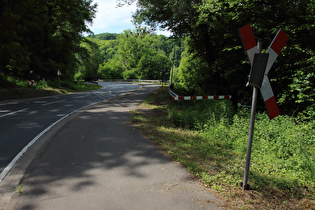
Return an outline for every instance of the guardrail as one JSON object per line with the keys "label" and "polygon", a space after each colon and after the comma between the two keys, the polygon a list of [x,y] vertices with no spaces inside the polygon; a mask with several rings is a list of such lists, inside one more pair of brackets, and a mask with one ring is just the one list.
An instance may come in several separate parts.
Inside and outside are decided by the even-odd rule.
{"label": "guardrail", "polygon": [[182,101],[183,100],[200,100],[213,99],[211,100],[216,99],[231,99],[232,97],[232,95],[222,95],[206,96],[179,96],[169,88],[169,95],[170,95],[172,100]]}
{"label": "guardrail", "polygon": [[175,93],[169,88],[169,95],[172,97],[177,97],[179,96]]}
{"label": "guardrail", "polygon": [[[132,79],[103,79],[99,81],[110,82],[138,82],[142,83],[140,82],[149,83],[161,83],[162,81],[160,80],[148,80]],[[169,83],[169,81],[163,81],[164,84],[165,83]]]}
{"label": "guardrail", "polygon": [[171,97],[172,100],[180,100],[178,101],[185,100],[200,100],[213,99],[211,100],[216,99],[230,99],[233,97],[230,95],[216,95],[212,96],[183,96]]}

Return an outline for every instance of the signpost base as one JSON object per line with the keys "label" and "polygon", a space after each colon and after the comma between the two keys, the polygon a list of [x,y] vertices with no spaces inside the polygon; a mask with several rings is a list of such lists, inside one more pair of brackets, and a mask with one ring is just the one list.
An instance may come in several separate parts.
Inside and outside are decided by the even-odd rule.
{"label": "signpost base", "polygon": [[251,152],[252,142],[254,130],[254,126],[256,109],[258,93],[258,89],[257,87],[253,87],[253,95],[252,104],[251,115],[249,133],[247,150],[246,161],[244,177],[242,189],[246,190],[248,189],[248,185],[247,184],[249,171]]}

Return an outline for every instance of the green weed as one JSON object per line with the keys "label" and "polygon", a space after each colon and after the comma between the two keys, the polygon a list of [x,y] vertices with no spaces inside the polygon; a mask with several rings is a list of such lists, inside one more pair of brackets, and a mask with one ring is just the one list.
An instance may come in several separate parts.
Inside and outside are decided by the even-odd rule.
{"label": "green weed", "polygon": [[3,78],[0,73],[0,99],[11,99],[20,98],[35,97],[53,95],[58,94],[62,94],[70,92],[74,92],[92,90],[101,88],[99,86],[92,84],[81,83],[77,83],[66,81],[60,81],[60,88],[59,86],[59,82],[53,81],[37,80],[33,86],[29,86],[29,81],[25,80],[17,79],[13,77],[9,77]]}
{"label": "green weed", "polygon": [[15,192],[19,193],[18,194],[18,195],[22,195],[22,194],[24,190],[24,187],[21,183],[21,185],[15,188]]}
{"label": "green weed", "polygon": [[[201,180],[204,184],[221,193],[235,191],[234,195],[240,194],[240,183],[243,179],[249,129],[250,109],[240,109],[237,113],[233,113],[232,104],[228,101],[209,101],[180,103],[169,100],[165,89],[164,98],[160,88],[158,93],[152,95],[146,102],[146,107],[153,112],[164,110],[164,115],[157,117],[144,116],[136,112],[134,118],[138,119],[134,123],[163,150],[167,152]],[[279,116],[271,121],[266,113],[257,113],[256,117],[249,178],[250,188],[261,195],[255,201],[251,198],[250,205],[271,205],[271,209],[284,205],[282,200],[288,200],[299,208],[314,206],[314,196],[315,186],[314,182],[315,166],[315,120],[309,118],[299,119],[286,116]],[[161,99],[169,102],[160,106]],[[244,199],[233,195],[233,199]],[[314,116],[308,112],[309,116]]]}

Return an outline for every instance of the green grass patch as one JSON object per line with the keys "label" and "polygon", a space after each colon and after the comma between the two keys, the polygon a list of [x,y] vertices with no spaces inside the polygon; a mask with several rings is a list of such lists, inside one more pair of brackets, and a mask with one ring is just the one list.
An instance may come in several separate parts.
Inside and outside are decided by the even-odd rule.
{"label": "green grass patch", "polygon": [[133,122],[142,132],[146,136],[162,150],[166,152],[183,165],[190,172],[198,177],[200,181],[220,195],[229,203],[230,207],[250,209],[308,209],[315,208],[314,198],[315,186],[315,124],[314,119],[310,120],[300,121],[287,116],[279,116],[270,122],[266,113],[257,113],[256,118],[249,177],[250,191],[243,191],[240,186],[243,179],[249,127],[250,110],[242,109],[235,114],[229,101],[211,101],[179,102],[171,101],[166,88],[160,88],[147,99],[139,110],[133,113]]}
{"label": "green grass patch", "polygon": [[101,88],[100,86],[94,84],[82,83],[77,83],[66,81],[51,81],[36,81],[34,86],[29,86],[29,81],[16,79],[12,77],[8,77],[4,79],[4,78],[0,76],[0,99],[11,99],[22,98],[37,97],[53,95],[60,94],[65,94],[73,92],[77,92],[84,91],[93,90]]}

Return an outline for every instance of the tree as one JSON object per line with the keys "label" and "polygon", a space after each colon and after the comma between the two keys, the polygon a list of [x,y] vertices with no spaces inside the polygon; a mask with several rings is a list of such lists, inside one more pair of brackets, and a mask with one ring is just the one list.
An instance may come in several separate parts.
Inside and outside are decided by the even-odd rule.
{"label": "tree", "polygon": [[160,79],[161,69],[166,72],[165,75],[169,75],[171,67],[171,63],[166,54],[171,52],[172,44],[165,44],[168,40],[163,36],[158,36],[154,34],[150,34],[150,32],[145,29],[139,29],[135,31],[127,30],[123,33],[119,35],[117,39],[118,43],[118,52],[120,62],[124,68],[124,78],[128,79],[130,78],[134,79],[138,78],[145,79]]}
{"label": "tree", "polygon": [[123,72],[124,70],[121,64],[114,59],[111,59],[111,60],[100,65],[98,70],[98,74],[100,78],[111,79],[123,79]]}
{"label": "tree", "polygon": [[94,16],[96,11],[96,4],[92,5],[92,0],[72,0],[66,1],[56,0],[46,1],[32,0],[26,1],[18,0],[2,1],[0,16],[0,30],[5,33],[0,33],[0,45],[2,46],[0,50],[0,71],[5,75],[12,75],[16,77],[27,79],[54,79],[58,70],[62,72],[63,78],[71,80],[75,72],[77,63],[75,54],[82,51],[80,44],[83,39],[83,32],[90,32],[85,23],[92,22]]}
{"label": "tree", "polygon": [[167,56],[163,55],[160,54],[155,51],[151,51],[150,53],[147,53],[142,56],[137,67],[137,77],[140,79],[158,80],[162,80],[164,81],[169,79],[171,66],[171,62],[168,58]]}
{"label": "tree", "polygon": [[[281,28],[288,33],[290,39],[274,66],[270,74],[272,79],[274,92],[280,100],[282,107],[288,113],[295,109],[303,109],[313,103],[311,97],[314,93],[314,74],[313,76],[314,44],[311,38],[315,36],[314,24],[315,20],[314,13],[315,6],[313,0],[295,0],[291,1],[269,0],[264,1],[256,0],[233,0],[229,1],[217,0],[163,0],[159,1],[151,0],[137,0],[139,8],[134,16],[134,22],[138,24],[144,23],[153,28],[159,27],[170,31],[176,36],[189,38],[188,47],[188,52],[201,58],[207,66],[207,81],[203,84],[199,84],[201,89],[206,92],[213,91],[213,87],[207,84],[213,84],[217,86],[214,90],[219,93],[227,83],[229,85],[223,89],[231,92],[236,89],[243,93],[250,67],[238,34],[238,28],[250,23],[257,37],[265,39],[265,43],[270,43],[278,30]],[[301,87],[304,95],[299,95],[299,99],[293,97],[291,93],[297,93]],[[310,89],[300,84],[305,83],[312,85]],[[134,2],[126,0],[119,3],[129,3]],[[300,104],[296,104],[300,100],[304,100]],[[195,74],[202,74],[199,72],[195,71]],[[300,70],[304,74],[298,73]]]}
{"label": "tree", "polygon": [[87,81],[92,81],[96,80],[98,76],[98,72],[99,66],[102,62],[100,54],[100,50],[98,45],[91,41],[85,41],[87,42],[83,43],[83,46],[86,50],[86,54],[85,52],[83,57],[81,52],[80,61],[80,66],[81,66],[80,70],[82,74],[82,79],[86,80]]}

